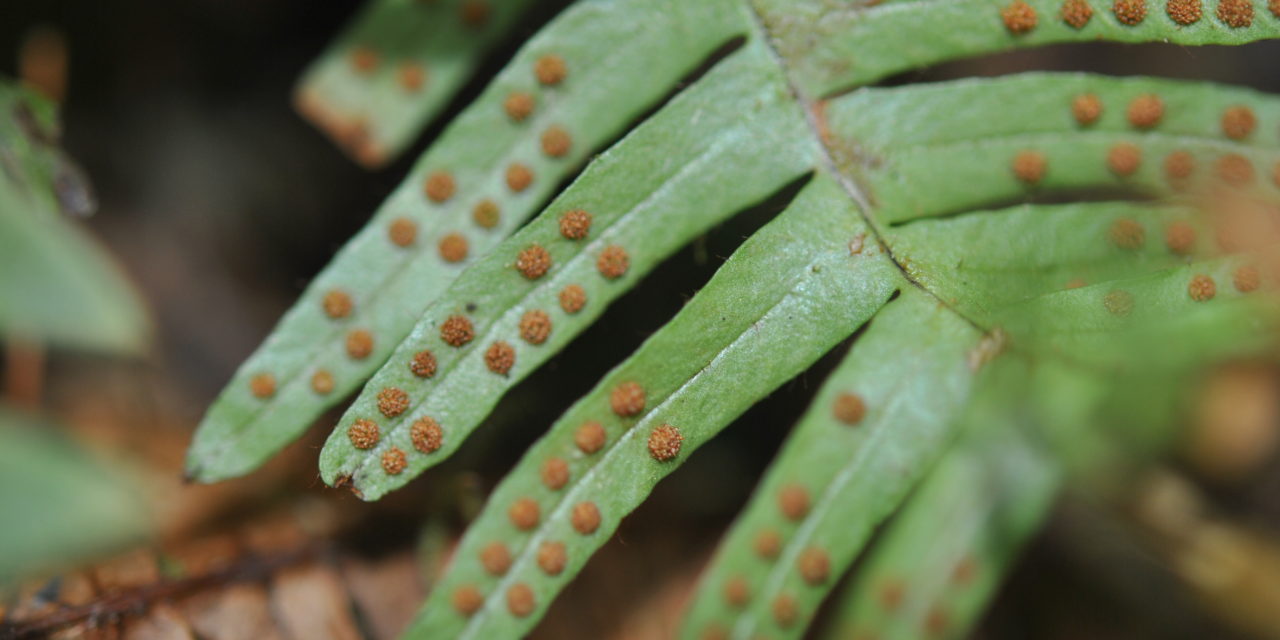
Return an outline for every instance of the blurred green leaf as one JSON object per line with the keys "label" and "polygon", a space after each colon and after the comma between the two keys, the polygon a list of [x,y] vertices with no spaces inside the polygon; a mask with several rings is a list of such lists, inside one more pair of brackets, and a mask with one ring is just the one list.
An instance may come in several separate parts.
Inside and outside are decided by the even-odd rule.
{"label": "blurred green leaf", "polygon": [[63,212],[85,214],[91,207],[91,197],[77,170],[56,146],[54,111],[50,103],[7,82],[0,82],[0,333],[84,349],[137,353],[143,351],[149,336],[149,320],[139,296],[106,252],[86,233],[64,216]]}
{"label": "blurred green leaf", "polygon": [[59,435],[51,425],[34,421],[8,408],[0,407],[0,522],[0,585],[27,571],[66,565],[138,538],[148,530],[144,509],[137,489],[121,470],[97,460]]}

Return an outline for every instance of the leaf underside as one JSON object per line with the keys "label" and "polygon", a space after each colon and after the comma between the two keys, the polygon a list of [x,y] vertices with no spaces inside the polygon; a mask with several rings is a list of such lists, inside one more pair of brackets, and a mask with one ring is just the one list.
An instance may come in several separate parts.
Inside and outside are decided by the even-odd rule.
{"label": "leaf underside", "polygon": [[429,120],[439,113],[475,70],[485,52],[516,25],[529,4],[529,0],[508,0],[492,3],[476,0],[448,0],[428,3],[402,0],[376,0],[369,2],[356,19],[305,71],[293,95],[297,110],[364,166],[379,167],[396,158]]}
{"label": "leaf underside", "polygon": [[[1280,197],[1280,102],[1263,94],[1199,83],[1045,73],[894,88],[847,89],[923,63],[1026,45],[1096,39],[1232,44],[1280,35],[1280,18],[1259,6],[1247,26],[1207,5],[1199,22],[1181,27],[1151,1],[1141,20],[1097,5],[1085,25],[1068,25],[1059,2],[896,1],[836,8],[820,0],[689,3],[579,1],[533,40],[441,137],[374,218],[321,275],[214,406],[197,436],[188,464],[197,479],[212,480],[249,471],[298,434],[322,410],[372,375],[320,454],[323,479],[375,500],[452,454],[508,390],[567,344],[660,261],[707,229],[802,177],[808,181],[782,213],[747,240],[681,311],[552,425],[493,493],[409,631],[408,637],[518,637],[533,627],[558,593],[656,484],[735,417],[870,321],[799,424],[713,560],[690,605],[684,635],[797,637],[878,525],[907,503],[867,566],[921,583],[875,629],[902,638],[937,621],[934,605],[945,604],[943,634],[958,635],[970,624],[1067,471],[1161,450],[1172,439],[1182,392],[1205,362],[1269,350],[1277,313],[1268,258],[1275,242],[1249,213],[1222,215],[1224,190],[1271,202]],[[512,87],[527,87],[538,56],[554,52],[568,63],[564,84],[538,90],[557,124],[571,131],[577,163],[716,49],[738,37],[743,44],[716,55],[709,70],[603,154],[543,209],[539,205],[575,164],[538,156],[530,124],[503,121],[502,102]],[[491,231],[468,233],[468,260],[450,264],[428,249],[485,194],[501,206],[501,222]],[[536,178],[526,192],[510,194],[502,176],[511,161],[528,162]],[[394,249],[386,228],[399,215],[415,220],[417,244]],[[362,359],[349,358],[340,341],[353,328],[369,328],[374,344]],[[964,534],[938,548],[913,531],[953,520]],[[324,317],[322,299],[335,288],[351,294],[354,310],[340,319]],[[971,587],[954,590],[949,571],[965,557],[983,560]],[[422,181],[444,169],[455,178],[455,193],[434,203]],[[278,382],[272,394],[253,398],[253,378],[268,372]],[[334,375],[329,394],[317,394],[308,380],[321,367]],[[566,232],[567,213],[588,213],[589,229]],[[983,491],[1029,469],[1026,487]],[[573,284],[584,304],[566,304],[562,294]],[[768,554],[757,548],[763,531],[776,541]],[[413,363],[430,352],[430,374]]]}

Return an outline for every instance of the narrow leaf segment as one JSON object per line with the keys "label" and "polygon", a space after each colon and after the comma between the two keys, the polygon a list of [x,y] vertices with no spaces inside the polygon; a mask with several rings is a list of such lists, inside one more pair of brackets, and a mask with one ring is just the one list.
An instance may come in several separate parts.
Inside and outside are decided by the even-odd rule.
{"label": "narrow leaf segment", "polygon": [[[691,3],[678,1],[604,0],[573,5],[532,38],[475,102],[461,113],[362,229],[320,273],[255,354],[244,363],[203,420],[188,456],[187,472],[194,480],[210,482],[248,473],[296,437],[318,416],[365,382],[409,332],[425,309],[468,264],[510,234],[596,149],[648,107],[675,89],[677,81],[741,31],[743,9],[731,0]],[[271,393],[255,393],[254,380],[267,375],[275,382]],[[528,102],[516,100],[521,118],[511,116],[512,96],[530,98]]]}
{"label": "narrow leaf segment", "polygon": [[839,599],[836,617],[820,637],[833,638],[880,638],[884,640],[914,640],[920,638],[964,638],[986,606],[1026,540],[1038,530],[1063,478],[1059,465],[1016,428],[1006,424],[953,447],[912,496],[870,552],[852,587]]}
{"label": "narrow leaf segment", "polygon": [[947,445],[959,425],[975,372],[969,365],[969,353],[979,346],[981,334],[970,324],[917,289],[909,288],[879,313],[817,395],[704,575],[681,633],[683,637],[723,634],[737,638],[751,638],[761,633],[774,637],[800,637],[815,609],[857,555],[877,525],[890,514]]}
{"label": "narrow leaf segment", "polygon": [[[802,113],[784,92],[775,66],[758,43],[739,50],[601,157],[535,220],[465,272],[423,315],[417,326],[365,388],[335,429],[320,458],[325,481],[348,483],[366,499],[375,499],[451,454],[508,390],[595,321],[610,302],[628,290],[662,259],[717,222],[762,199],[804,173],[817,155],[817,146],[807,135]],[[439,448],[414,447],[414,432],[426,419],[439,426],[443,439]],[[357,423],[376,422],[381,438],[370,444],[348,437]],[[409,453],[407,466],[388,469],[381,463],[392,449]],[[429,357],[434,364],[430,375],[416,367],[420,359]],[[402,403],[388,407],[389,396],[403,397]],[[565,307],[566,294],[582,302]]]}
{"label": "narrow leaf segment", "polygon": [[361,164],[374,169],[394,159],[407,147],[424,125],[438,113],[472,74],[486,52],[516,25],[529,4],[529,0],[452,0],[429,2],[398,0],[373,0],[338,38],[307,69],[295,90],[295,108]]}
{"label": "narrow leaf segment", "polygon": [[[867,230],[843,193],[830,179],[820,176],[804,189],[784,213],[745,242],[683,310],[569,410],[528,453],[492,495],[487,506],[460,544],[453,567],[441,580],[409,632],[409,637],[517,637],[530,629],[556,595],[618,526],[619,521],[645,498],[655,484],[747,407],[800,371],[867,320],[902,283],[898,270],[874,247],[851,255],[849,241]],[[495,540],[511,550],[512,565],[498,577],[485,570],[478,554]],[[533,603],[529,610],[511,608],[513,596],[523,602],[527,594]]]}

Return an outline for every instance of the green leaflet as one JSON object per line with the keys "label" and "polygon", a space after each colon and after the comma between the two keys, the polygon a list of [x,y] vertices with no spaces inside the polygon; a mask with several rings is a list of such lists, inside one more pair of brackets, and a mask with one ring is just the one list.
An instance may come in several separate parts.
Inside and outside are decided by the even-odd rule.
{"label": "green leaflet", "polygon": [[[778,218],[748,239],[682,311],[573,406],[528,453],[497,489],[460,544],[454,562],[408,633],[408,637],[517,637],[534,625],[554,596],[616,528],[619,521],[646,497],[655,484],[739,413],[811,363],[874,313],[902,283],[897,271],[874,246],[851,255],[848,242],[867,230],[843,193],[829,178],[819,175]],[[611,412],[611,393],[625,382],[639,383],[645,391],[644,412],[629,419]],[[677,427],[684,440],[674,460],[659,461],[648,451],[651,434],[663,424]],[[512,564],[501,578],[486,573],[477,556],[492,541],[507,545]],[[603,425],[607,444],[588,455],[575,445],[575,432],[589,420]],[[563,543],[567,561],[560,574],[546,575],[536,560],[544,543]],[[540,517],[531,529],[520,531],[508,518],[508,511],[520,498],[536,501]],[[458,612],[450,601],[468,586],[484,596],[484,603],[469,619]],[[554,490],[541,481],[542,470],[551,458],[567,462],[568,483]],[[597,505],[599,526],[589,534],[579,533],[571,522],[585,501]],[[535,606],[525,617],[514,616],[508,609],[508,599],[519,584],[530,589]]]}
{"label": "green leaflet", "polygon": [[0,585],[6,584],[21,572],[69,563],[85,556],[103,551],[141,536],[146,529],[143,507],[136,490],[117,469],[108,468],[57,435],[53,427],[35,422],[0,406],[0,518],[5,524],[0,529]]}
{"label": "green leaflet", "polygon": [[[1230,257],[1203,261],[1139,277],[1114,280],[1082,288],[1052,293],[1005,308],[994,315],[992,320],[1006,331],[1016,345],[1025,351],[1053,353],[1070,361],[1104,366],[1133,368],[1132,362],[1141,362],[1143,369],[1184,368],[1233,356],[1259,352],[1274,344],[1274,328],[1280,313],[1280,303],[1274,295],[1241,292],[1231,285],[1244,257]],[[1197,299],[1194,278],[1215,282],[1212,299]]]}
{"label": "green leaflet", "polygon": [[859,3],[833,3],[821,0],[751,0],[766,27],[775,35],[778,50],[785,59],[796,82],[807,96],[824,96],[857,85],[870,83],[894,73],[943,61],[1016,48],[1063,42],[1093,42],[1101,40],[1124,42],[1167,42],[1180,45],[1238,44],[1280,36],[1280,19],[1259,0],[1250,0],[1252,18],[1248,27],[1232,28],[1216,14],[1217,0],[1204,1],[1202,18],[1190,25],[1179,25],[1170,18],[1163,0],[1132,0],[1146,10],[1139,25],[1122,24],[1113,12],[1113,0],[1087,0],[1092,15],[1082,28],[1073,27],[1063,19],[1063,0],[1026,0],[1037,16],[1034,28],[1018,35],[1010,31],[1001,14],[1014,0],[920,0],[911,2]]}
{"label": "green leaflet", "polygon": [[[878,220],[889,223],[954,213],[1035,194],[1065,190],[1108,189],[1164,197],[1203,186],[1225,175],[1233,181],[1246,168],[1241,186],[1259,186],[1268,196],[1280,195],[1280,186],[1269,179],[1280,157],[1275,130],[1280,124],[1280,102],[1255,92],[1213,85],[1140,78],[1117,79],[1087,74],[1031,74],[890,89],[864,89],[829,102],[825,112],[842,166],[868,190]],[[1254,112],[1257,124],[1243,139],[1231,139],[1223,132],[1223,115],[1232,106],[1246,106]],[[1158,96],[1163,108],[1157,124],[1145,130],[1130,123],[1128,110],[1140,96]],[[1072,99],[1083,94],[1095,94],[1102,103],[1101,116],[1086,127],[1073,118]],[[1109,164],[1109,154],[1119,144],[1132,144],[1139,154],[1134,173],[1122,177]],[[1038,153],[1044,162],[1043,176],[1033,184],[1018,178],[1014,167],[1022,152]],[[1189,177],[1174,179],[1169,174],[1170,156],[1176,152],[1189,153]]]}
{"label": "green leaflet", "polygon": [[[1193,257],[1171,250],[1165,237],[1176,224],[1192,230],[1196,239],[1189,253],[1204,253],[1213,237],[1200,212],[1188,206],[1112,201],[1055,205],[1022,205],[1000,210],[970,212],[951,218],[917,221],[887,230],[887,242],[915,281],[984,325],[989,325],[997,309],[1038,296],[1075,287],[1157,271],[1188,263]],[[1112,237],[1117,225],[1136,224],[1145,238],[1137,247],[1118,246]]]}
{"label": "green leaflet", "polygon": [[870,552],[852,587],[840,598],[836,618],[821,636],[827,638],[880,638],[884,640],[931,638],[964,638],[983,611],[1024,542],[1037,531],[1062,481],[1057,462],[1007,423],[953,447],[921,485]]}
{"label": "green leaflet", "polygon": [[53,104],[5,82],[0,82],[0,203],[0,333],[25,337],[76,348],[139,354],[144,349],[149,335],[149,319],[138,296],[109,255],[88,235],[65,217],[62,212],[88,214],[93,208],[92,198],[73,163],[55,146],[56,116]]}
{"label": "green leaflet", "polygon": [[411,143],[421,128],[447,104],[457,90],[471,77],[484,54],[516,24],[530,0],[505,0],[492,3],[474,0],[448,0],[427,3],[415,0],[371,0],[347,29],[307,69],[294,92],[297,109],[363,165],[376,168],[394,159]]}
{"label": "green leaflet", "polygon": [[[487,415],[506,391],[593,323],[611,301],[628,290],[661,260],[715,223],[769,195],[807,170],[818,152],[800,112],[788,94],[775,65],[758,42],[735,53],[601,157],[535,220],[469,269],[423,315],[415,329],[369,383],[338,424],[321,455],[321,472],[326,482],[349,481],[364,499],[374,500],[448,456]],[[410,427],[424,416],[435,420],[443,430],[443,446],[430,454],[415,450]],[[546,275],[530,280],[514,267],[522,251],[535,246],[547,250],[552,264]],[[547,314],[552,328],[546,341],[537,345],[521,338],[522,315],[534,309]],[[450,346],[441,337],[441,328],[449,316],[467,317],[476,337],[461,347]],[[564,237],[559,226],[562,214],[583,209],[593,216],[588,236],[577,241]],[[597,269],[598,257],[610,246],[624,248],[630,265],[622,277],[608,278]],[[382,437],[374,448],[358,450],[347,435],[352,423],[361,419],[377,422]],[[488,349],[501,341],[513,349],[514,365],[506,375],[487,369]],[[389,417],[379,412],[379,394],[388,388],[407,392],[409,410]],[[566,313],[558,301],[559,294],[569,285],[581,286],[587,302],[579,312]],[[409,369],[416,352],[431,351],[438,368],[431,378],[420,378]],[[393,447],[407,454],[408,468],[391,476],[382,467],[383,457]]]}
{"label": "green leaflet", "polygon": [[[771,637],[800,637],[813,611],[857,554],[878,523],[888,516],[948,443],[966,403],[973,375],[968,354],[978,346],[980,334],[974,327],[917,289],[908,288],[879,314],[827,382],[792,434],[705,573],[682,629],[682,637],[696,638],[716,630],[734,638],[751,638],[761,633]],[[840,404],[845,394],[855,394],[865,405],[865,416],[853,425],[840,421]],[[762,554],[759,546],[774,548]]]}
{"label": "green leaflet", "polygon": [[[298,436],[315,418],[366,380],[408,333],[424,310],[464,268],[468,260],[452,264],[441,257],[436,245],[449,234],[460,234],[469,245],[468,257],[481,256],[520,225],[593,150],[618,132],[637,114],[674,88],[678,79],[742,29],[741,7],[731,0],[690,3],[677,0],[596,0],[576,3],[529,41],[475,103],[461,113],[362,229],[320,273],[255,354],[243,364],[203,420],[188,454],[187,471],[191,478],[207,483],[248,473]],[[559,55],[569,73],[558,85],[540,88],[533,72],[535,61],[547,54]],[[542,153],[540,137],[553,124],[566,129],[573,141],[567,155],[553,158]],[[515,123],[503,111],[503,101],[514,91],[529,92],[537,103],[531,116]],[[446,172],[456,186],[443,202],[432,201],[423,193],[429,176]],[[333,291],[343,292],[353,304],[345,317],[327,317],[323,299]],[[532,170],[532,184],[518,193],[507,185],[507,168],[518,163]],[[486,228],[473,221],[473,209],[487,200],[498,210],[495,227]],[[407,220],[416,230],[407,246],[398,246],[390,236],[398,220]],[[275,391],[265,399],[252,395],[252,379],[270,375]],[[316,387],[316,375],[328,383]]]}

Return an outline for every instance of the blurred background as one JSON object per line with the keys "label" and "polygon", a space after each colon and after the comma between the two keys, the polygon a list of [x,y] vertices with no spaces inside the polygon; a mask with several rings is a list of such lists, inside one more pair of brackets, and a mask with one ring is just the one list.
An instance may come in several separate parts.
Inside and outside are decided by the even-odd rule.
{"label": "blurred background", "polygon": [[[366,504],[319,481],[314,458],[336,412],[271,464],[247,478],[211,486],[185,486],[181,477],[183,451],[206,406],[314,275],[400,180],[418,153],[562,2],[541,3],[512,36],[486,57],[481,71],[401,160],[373,173],[359,167],[291,110],[291,90],[301,72],[360,6],[352,1],[320,3],[297,0],[140,1],[127,3],[6,2],[0,14],[0,72],[37,83],[61,103],[62,145],[90,182],[99,208],[81,223],[118,261],[151,314],[152,339],[142,355],[125,359],[8,336],[4,344],[0,388],[5,405],[78,443],[98,463],[123,475],[142,515],[128,523],[126,540],[83,562],[56,563],[0,588],[0,638],[391,638],[412,615],[457,537],[493,485],[560,412],[682,306],[743,239],[778,211],[778,203],[764,203],[688,246],[616,304],[592,330],[509,394],[496,413],[454,458],[379,503]],[[974,636],[981,638],[1280,638],[1280,372],[1264,364],[1240,363],[1217,372],[1206,387],[1181,455],[1120,496],[1066,496]],[[667,638],[698,570],[843,347],[739,419],[656,491],[561,597],[534,634],[541,638]],[[1236,48],[1089,45],[1054,47],[951,64],[894,78],[892,84],[1035,69],[1074,69],[1212,80],[1280,93],[1280,44],[1262,43]],[[37,467],[17,484],[45,482]],[[39,518],[9,511],[0,520]],[[0,270],[17,268],[0,254]]]}

